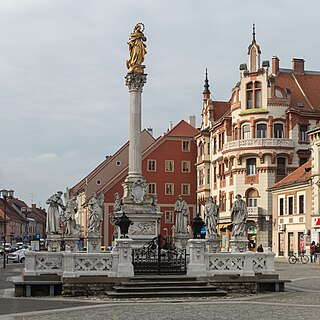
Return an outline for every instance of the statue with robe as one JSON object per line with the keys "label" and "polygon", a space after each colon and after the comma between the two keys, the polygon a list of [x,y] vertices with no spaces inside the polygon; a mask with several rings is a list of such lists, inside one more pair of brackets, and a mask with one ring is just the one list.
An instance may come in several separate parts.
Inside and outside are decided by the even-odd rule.
{"label": "statue with robe", "polygon": [[232,234],[232,236],[236,237],[237,236],[245,236],[246,227],[246,223],[248,215],[247,207],[245,202],[242,198],[240,194],[236,195],[236,199],[233,204],[231,210],[231,221],[233,225]]}
{"label": "statue with robe", "polygon": [[182,195],[179,195],[177,200],[175,203],[175,208],[174,210],[176,214],[176,219],[175,230],[176,234],[184,234],[188,232],[187,228],[188,224],[189,209],[187,204],[185,200],[183,199]]}
{"label": "statue with robe", "polygon": [[49,205],[46,220],[46,234],[61,234],[60,221],[62,213],[60,210],[64,211],[65,207],[63,203],[63,200],[61,199],[62,191],[58,191],[58,192],[49,198],[45,203]]}
{"label": "statue with robe", "polygon": [[98,196],[96,192],[95,192],[90,199],[87,205],[89,214],[89,218],[87,231],[90,232],[96,232],[96,233],[100,232],[101,222],[102,224],[103,218],[103,209],[104,197],[102,193]]}
{"label": "statue with robe", "polygon": [[212,196],[209,196],[205,205],[204,209],[205,217],[205,221],[207,234],[209,238],[217,235],[216,231],[216,227],[218,222],[219,206],[215,203],[214,204]]}

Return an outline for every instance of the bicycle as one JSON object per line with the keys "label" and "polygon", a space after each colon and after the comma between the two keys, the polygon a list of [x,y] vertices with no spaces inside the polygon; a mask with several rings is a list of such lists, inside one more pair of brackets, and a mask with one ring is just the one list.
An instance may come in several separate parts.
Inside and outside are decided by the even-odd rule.
{"label": "bicycle", "polygon": [[294,264],[299,260],[304,264],[308,263],[309,261],[309,257],[303,252],[298,255],[294,253],[291,253],[288,258],[288,260],[290,264]]}

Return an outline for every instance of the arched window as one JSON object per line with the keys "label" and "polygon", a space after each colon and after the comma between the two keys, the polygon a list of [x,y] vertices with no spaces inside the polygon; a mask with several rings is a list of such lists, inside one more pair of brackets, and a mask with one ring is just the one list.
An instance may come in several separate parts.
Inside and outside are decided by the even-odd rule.
{"label": "arched window", "polygon": [[250,139],[250,126],[248,125],[243,125],[242,128],[242,139]]}
{"label": "arched window", "polygon": [[274,138],[283,138],[284,136],[283,128],[283,124],[279,123],[275,123],[274,126]]}
{"label": "arched window", "polygon": [[246,108],[248,109],[261,108],[261,83],[256,81],[256,82],[253,83],[253,82],[248,83],[246,87],[246,95],[247,101]]}
{"label": "arched window", "polygon": [[257,207],[258,205],[257,201],[259,196],[258,191],[254,189],[250,189],[249,191],[248,189],[247,196],[247,206],[250,207]]}
{"label": "arched window", "polygon": [[235,127],[234,130],[234,140],[238,140],[239,139],[238,132],[238,127]]}
{"label": "arched window", "polygon": [[282,157],[278,157],[280,158],[277,158],[277,175],[280,176],[285,176],[286,174],[286,159]]}
{"label": "arched window", "polygon": [[257,138],[266,138],[267,136],[267,124],[265,124],[259,123],[261,124],[257,124]]}

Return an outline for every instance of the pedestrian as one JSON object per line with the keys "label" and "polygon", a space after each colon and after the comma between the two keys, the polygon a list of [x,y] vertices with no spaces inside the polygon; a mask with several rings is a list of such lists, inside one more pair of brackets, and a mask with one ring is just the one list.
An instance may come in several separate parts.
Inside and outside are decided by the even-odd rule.
{"label": "pedestrian", "polygon": [[311,241],[313,242],[310,245],[310,259],[311,263],[316,262],[316,250],[315,241]]}
{"label": "pedestrian", "polygon": [[257,249],[257,252],[263,252],[264,251],[262,245],[263,244],[260,244]]}

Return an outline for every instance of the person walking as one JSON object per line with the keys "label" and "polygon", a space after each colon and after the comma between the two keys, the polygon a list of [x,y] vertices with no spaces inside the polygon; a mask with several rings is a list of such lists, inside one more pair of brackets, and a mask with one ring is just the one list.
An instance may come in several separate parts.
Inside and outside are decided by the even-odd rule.
{"label": "person walking", "polygon": [[310,259],[311,263],[316,262],[316,248],[315,241],[311,241],[313,242],[310,245]]}

